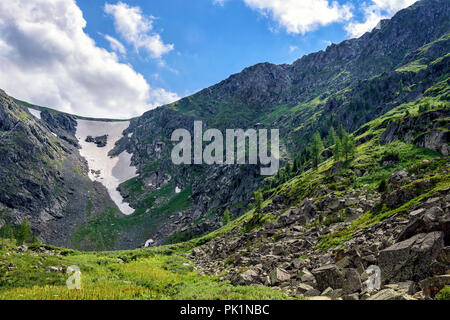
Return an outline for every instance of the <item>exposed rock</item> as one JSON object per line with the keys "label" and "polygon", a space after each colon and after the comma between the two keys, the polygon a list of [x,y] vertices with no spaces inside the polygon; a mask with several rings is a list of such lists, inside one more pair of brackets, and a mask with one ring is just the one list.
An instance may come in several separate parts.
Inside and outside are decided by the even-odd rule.
{"label": "exposed rock", "polygon": [[341,271],[333,264],[325,265],[313,270],[312,272],[317,282],[317,288],[322,292],[329,287],[333,289],[338,289],[343,287],[344,277]]}
{"label": "exposed rock", "polygon": [[275,286],[276,285],[282,282],[288,281],[290,278],[290,276],[288,272],[287,271],[280,268],[275,268],[270,274],[270,278],[271,284]]}
{"label": "exposed rock", "polygon": [[315,289],[311,286],[307,284],[301,283],[299,285],[298,283],[297,289],[297,293],[302,295],[306,294],[306,292],[313,290]]}
{"label": "exposed rock", "polygon": [[396,291],[398,291],[406,295],[413,295],[417,292],[416,288],[416,284],[412,281],[406,281],[404,282],[386,285],[385,286],[386,289],[392,289]]}
{"label": "exposed rock", "polygon": [[351,294],[360,291],[362,287],[360,276],[356,269],[345,269],[344,272],[344,279],[343,288],[344,294]]}
{"label": "exposed rock", "polygon": [[409,239],[394,245],[380,252],[379,265],[382,271],[382,278],[384,283],[391,282],[400,282],[409,280],[418,281],[427,277],[430,275],[430,266],[433,260],[439,256],[444,244],[443,240],[445,235],[441,232],[434,232],[426,234],[419,234]]}
{"label": "exposed rock", "polygon": [[446,285],[450,285],[450,276],[448,273],[447,275],[443,275],[430,278],[423,280],[420,282],[420,286],[424,295],[426,299],[433,299],[437,293],[439,293]]}

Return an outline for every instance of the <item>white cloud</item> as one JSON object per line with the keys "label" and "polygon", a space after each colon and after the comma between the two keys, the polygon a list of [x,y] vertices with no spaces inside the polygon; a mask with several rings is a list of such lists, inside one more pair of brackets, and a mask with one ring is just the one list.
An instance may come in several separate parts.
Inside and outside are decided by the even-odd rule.
{"label": "white cloud", "polygon": [[345,28],[348,34],[353,37],[360,37],[365,33],[374,29],[381,20],[390,18],[396,13],[400,10],[410,6],[419,0],[372,0],[370,4],[365,3],[362,8],[364,16],[364,21],[360,22],[352,22],[348,24]]}
{"label": "white cloud", "polygon": [[131,7],[122,2],[119,2],[114,5],[106,3],[104,8],[106,13],[113,16],[116,30],[126,42],[134,46],[136,50],[144,49],[149,54],[151,58],[160,58],[174,49],[174,44],[165,44],[158,33],[153,32],[153,23],[155,18],[151,16],[145,16],[140,8],[141,7]]}
{"label": "white cloud", "polygon": [[104,37],[110,44],[111,49],[121,54],[121,55],[125,55],[126,53],[126,49],[125,47],[120,41],[113,37],[108,35],[105,35]]}
{"label": "white cloud", "polygon": [[56,107],[60,110],[86,116],[124,118],[139,115],[152,107],[178,99],[177,95],[158,88],[152,89],[142,75],[134,71],[130,65],[119,63],[116,54],[96,46],[95,42],[84,31],[86,24],[81,11],[74,0],[16,0],[12,1],[0,1],[0,87],[15,97],[45,106]]}
{"label": "white cloud", "polygon": [[295,46],[291,45],[290,47],[289,45],[289,53],[292,53],[300,48],[296,47],[298,46]]}
{"label": "white cloud", "polygon": [[352,18],[351,9],[349,5],[341,5],[335,1],[330,3],[328,0],[243,0],[251,8],[258,11],[266,16],[271,16],[281,27],[285,28],[287,32],[296,34],[300,33],[304,34],[315,29],[319,26],[324,26],[334,22],[346,21]]}

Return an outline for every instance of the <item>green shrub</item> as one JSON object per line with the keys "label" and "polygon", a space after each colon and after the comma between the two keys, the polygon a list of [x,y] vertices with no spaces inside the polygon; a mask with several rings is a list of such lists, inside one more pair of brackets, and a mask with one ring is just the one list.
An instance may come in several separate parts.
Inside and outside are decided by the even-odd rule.
{"label": "green shrub", "polygon": [[438,300],[450,300],[450,285],[446,285],[436,296],[435,299]]}

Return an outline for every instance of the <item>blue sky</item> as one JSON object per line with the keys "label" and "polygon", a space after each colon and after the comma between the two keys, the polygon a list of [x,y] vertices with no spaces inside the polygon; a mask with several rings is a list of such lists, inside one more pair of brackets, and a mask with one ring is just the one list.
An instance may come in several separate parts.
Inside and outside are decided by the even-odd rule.
{"label": "blue sky", "polygon": [[[166,67],[161,67],[158,60],[150,59],[142,52],[138,53],[132,48],[128,47],[127,55],[122,60],[132,64],[151,84],[177,93],[181,96],[195,92],[223,80],[233,73],[239,72],[244,68],[260,62],[269,62],[278,64],[291,63],[305,54],[325,49],[330,42],[338,43],[349,38],[342,23],[334,23],[305,34],[290,34],[281,29],[272,32],[270,28],[276,28],[277,24],[251,9],[242,1],[230,0],[222,6],[214,4],[212,0],[196,0],[192,1],[180,0],[150,1],[130,0],[125,2],[131,6],[139,6],[145,14],[155,16],[154,27],[166,43],[174,44],[174,50],[163,57]],[[109,49],[109,43],[99,33],[112,35],[121,41],[121,36],[115,32],[113,18],[104,13],[104,0],[78,0],[77,3],[82,10],[87,21],[86,31],[101,46]]]}
{"label": "blue sky", "polygon": [[245,68],[260,62],[291,63],[306,54],[325,49],[328,45],[358,36],[371,29],[383,18],[389,18],[399,10],[413,4],[415,0],[192,0],[34,0],[12,0],[0,2],[0,72],[0,86],[10,94],[37,104],[49,106],[64,111],[89,116],[127,118],[141,114],[147,110],[178,99],[212,85]]}

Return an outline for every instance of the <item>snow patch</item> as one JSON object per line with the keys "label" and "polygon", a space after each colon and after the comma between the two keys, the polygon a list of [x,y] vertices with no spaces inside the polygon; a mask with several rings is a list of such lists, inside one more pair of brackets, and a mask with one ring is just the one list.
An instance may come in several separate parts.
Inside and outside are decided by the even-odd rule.
{"label": "snow patch", "polygon": [[[84,120],[77,120],[77,124],[76,136],[81,147],[80,154],[87,160],[89,168],[89,176],[92,181],[97,181],[103,184],[107,189],[109,194],[118,207],[124,215],[129,215],[133,213],[134,209],[130,207],[128,203],[124,202],[120,193],[117,189],[120,184],[137,176],[136,168],[131,165],[131,160],[132,154],[125,151],[116,157],[111,157],[107,154],[115,147],[116,142],[122,137],[123,133],[129,126],[130,122],[126,121],[120,122],[111,122]],[[86,142],[87,136],[97,137],[107,135],[107,146],[100,148],[95,144]]]}
{"label": "snow patch", "polygon": [[40,120],[41,120],[41,111],[35,109],[29,108],[28,109],[28,110],[32,115]]}
{"label": "snow patch", "polygon": [[181,192],[183,190],[181,189],[177,186],[175,189],[175,193],[177,193],[177,194]]}
{"label": "snow patch", "polygon": [[154,242],[154,240],[152,239],[150,239],[146,241],[144,247],[145,248],[147,248],[151,246]]}

